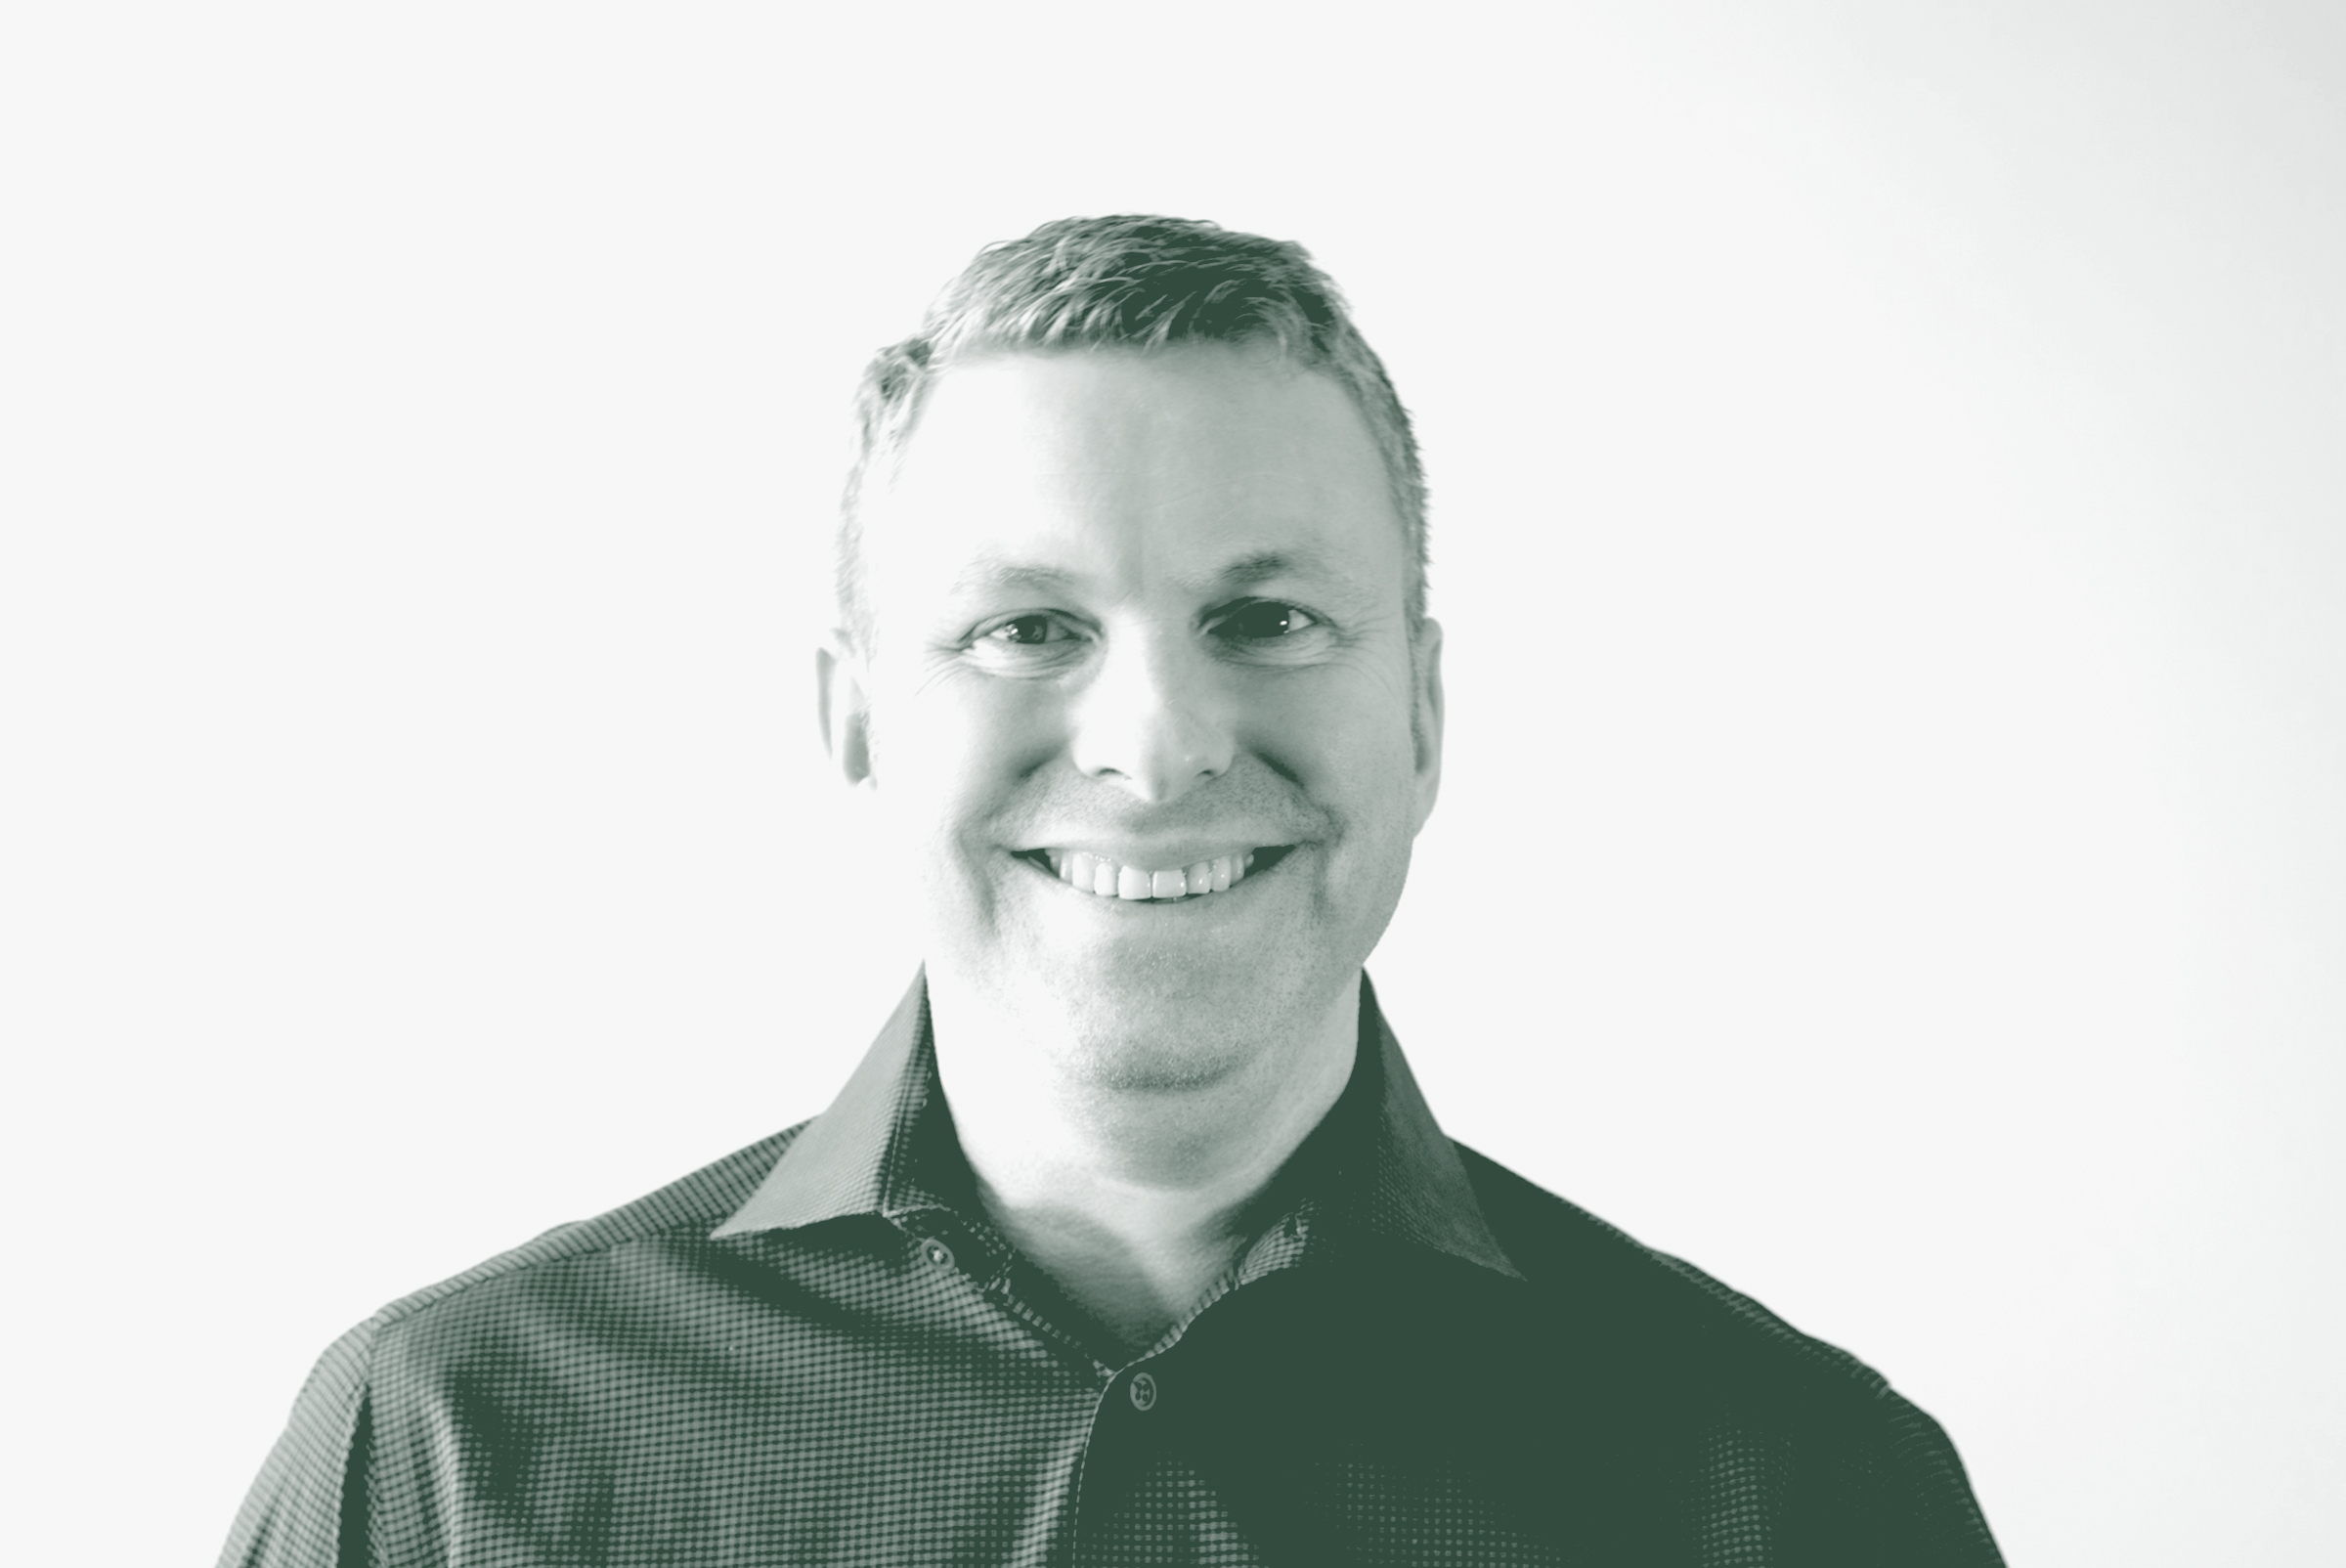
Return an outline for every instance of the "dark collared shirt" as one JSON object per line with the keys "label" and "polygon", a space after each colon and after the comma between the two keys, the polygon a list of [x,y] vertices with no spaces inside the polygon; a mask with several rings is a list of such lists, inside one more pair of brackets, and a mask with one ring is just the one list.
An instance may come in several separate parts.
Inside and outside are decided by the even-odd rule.
{"label": "dark collared shirt", "polygon": [[1360,1051],[1348,1089],[1266,1195],[1267,1228],[1209,1301],[1137,1360],[1112,1346],[985,1223],[937,1083],[924,987],[918,983],[826,1113],[600,1218],[569,1226],[387,1308],[328,1349],[239,1516],[223,1564],[577,1568],[581,1565],[1361,1563],[1412,1564],[1983,1565],[2001,1561],[1944,1432],[1862,1364],[1441,1135],[1364,982]]}

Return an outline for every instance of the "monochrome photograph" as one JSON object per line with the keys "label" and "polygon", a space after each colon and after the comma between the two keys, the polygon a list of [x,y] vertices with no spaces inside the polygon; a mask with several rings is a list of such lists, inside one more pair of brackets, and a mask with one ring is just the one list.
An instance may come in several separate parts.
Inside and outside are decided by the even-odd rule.
{"label": "monochrome photograph", "polygon": [[0,875],[25,1379],[9,1467],[32,1560],[327,1567],[824,1564],[2324,1564],[2333,1559],[2346,1104],[2346,26],[2320,5],[1662,3],[1562,9],[1087,8],[45,8],[0,22],[10,228],[0,488]]}

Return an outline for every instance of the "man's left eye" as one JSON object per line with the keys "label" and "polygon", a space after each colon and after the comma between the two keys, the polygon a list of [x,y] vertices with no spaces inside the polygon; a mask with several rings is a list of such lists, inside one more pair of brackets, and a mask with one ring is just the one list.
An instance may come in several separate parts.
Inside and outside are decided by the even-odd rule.
{"label": "man's left eye", "polygon": [[1292,605],[1270,600],[1245,606],[1222,620],[1215,629],[1218,632],[1247,640],[1277,640],[1320,624],[1312,615]]}

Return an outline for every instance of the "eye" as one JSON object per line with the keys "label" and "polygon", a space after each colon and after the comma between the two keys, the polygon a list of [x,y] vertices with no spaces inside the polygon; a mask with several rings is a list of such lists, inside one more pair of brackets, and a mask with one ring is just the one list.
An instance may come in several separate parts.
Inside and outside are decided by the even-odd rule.
{"label": "eye", "polygon": [[1029,614],[1014,618],[991,629],[982,634],[982,640],[1005,646],[1038,646],[1053,641],[1066,640],[1070,633],[1049,615]]}
{"label": "eye", "polygon": [[1251,641],[1272,641],[1287,637],[1321,624],[1314,616],[1292,605],[1275,601],[1260,601],[1242,607],[1223,619],[1214,629],[1218,633]]}
{"label": "eye", "polygon": [[1012,616],[979,626],[960,646],[959,656],[972,661],[978,668],[1004,675],[1037,675],[1060,670],[1080,656],[1088,641],[1084,627],[1057,611],[1035,611]]}

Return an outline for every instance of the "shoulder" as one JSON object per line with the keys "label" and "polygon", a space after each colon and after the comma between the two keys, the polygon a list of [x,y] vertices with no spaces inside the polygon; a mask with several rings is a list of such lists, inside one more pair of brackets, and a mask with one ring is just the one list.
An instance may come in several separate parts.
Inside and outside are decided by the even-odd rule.
{"label": "shoulder", "polygon": [[1675,1426],[1694,1444],[1704,1518],[1719,1529],[1736,1528],[1755,1509],[1775,1519],[1786,1541],[1870,1542],[1884,1560],[1987,1568],[2001,1561],[1956,1451],[1942,1427],[1857,1357],[1793,1327],[1766,1307],[1682,1260],[1652,1247],[1463,1146],[1457,1150],[1495,1238],[1530,1283],[1547,1340],[1594,1350],[1620,1376],[1633,1410]]}
{"label": "shoulder", "polygon": [[559,1281],[575,1282],[617,1264],[629,1253],[673,1246],[696,1249],[741,1205],[808,1123],[803,1122],[728,1155],[620,1207],[589,1219],[562,1224],[464,1271],[387,1304],[353,1334],[374,1339],[462,1318],[543,1288],[560,1288]]}
{"label": "shoulder", "polygon": [[1463,1145],[1455,1146],[1495,1238],[1535,1288],[1577,1317],[1612,1330],[1669,1362],[1737,1381],[1806,1387],[1821,1395],[1838,1392],[1868,1402],[1889,1394],[1888,1380],[1853,1355],[1795,1328],[1775,1313],[1686,1261],[1643,1244],[1622,1230]]}
{"label": "shoulder", "polygon": [[223,1558],[224,1568],[309,1568],[346,1559],[347,1533],[366,1510],[368,1455],[413,1408],[431,1408],[452,1380],[462,1383],[485,1368],[561,1357],[566,1340],[606,1338],[608,1308],[628,1294],[630,1266],[660,1269],[712,1244],[708,1235],[742,1203],[801,1130],[792,1127],[597,1218],[562,1226],[436,1285],[392,1302],[327,1348],[295,1402],[289,1421],[240,1510]]}

